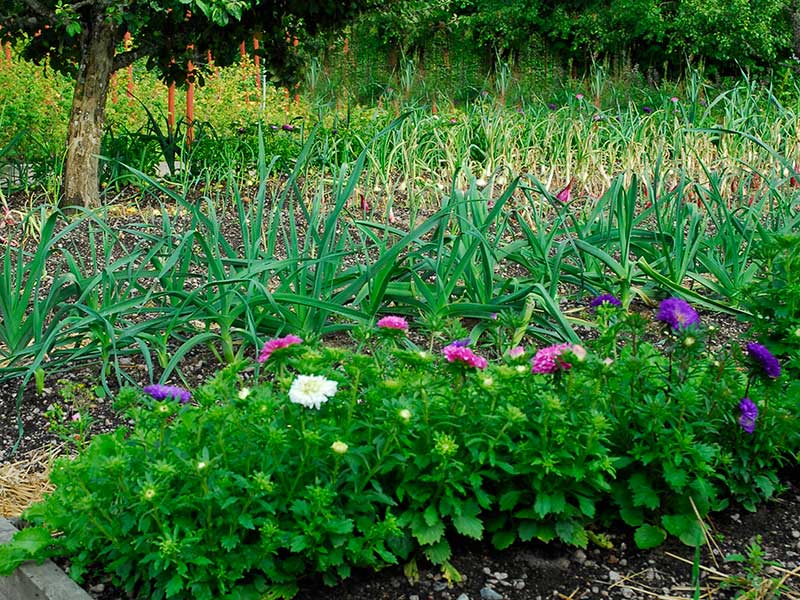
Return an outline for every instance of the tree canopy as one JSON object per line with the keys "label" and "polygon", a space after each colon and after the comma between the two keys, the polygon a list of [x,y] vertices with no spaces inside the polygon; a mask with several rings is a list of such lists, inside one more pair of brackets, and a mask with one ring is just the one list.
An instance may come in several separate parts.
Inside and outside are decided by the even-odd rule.
{"label": "tree canopy", "polygon": [[[236,59],[240,42],[254,35],[259,39],[263,64],[273,77],[289,82],[297,77],[300,58],[298,50],[291,42],[295,36],[302,40],[320,31],[347,22],[373,0],[0,0],[0,40],[20,41],[23,57],[37,62],[47,59],[52,68],[72,75],[76,82],[69,124],[63,180],[63,204],[95,205],[99,202],[98,183],[99,155],[105,117],[105,103],[111,73],[145,57],[148,69],[158,71],[164,80],[180,82],[190,78],[202,79],[202,71],[209,66],[207,58],[210,51],[216,65],[225,66]],[[131,34],[131,44],[122,44],[126,34]],[[190,59],[194,69],[186,70]]]}

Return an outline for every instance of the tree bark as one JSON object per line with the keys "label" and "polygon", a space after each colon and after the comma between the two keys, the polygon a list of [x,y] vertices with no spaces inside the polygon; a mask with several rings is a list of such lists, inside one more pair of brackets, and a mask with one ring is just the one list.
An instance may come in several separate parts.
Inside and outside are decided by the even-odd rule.
{"label": "tree bark", "polygon": [[106,100],[114,62],[116,27],[108,21],[102,10],[97,10],[85,24],[80,36],[81,52],[81,61],[74,89],[73,100],[68,126],[67,145],[60,202],[61,207],[77,205],[91,207],[99,205],[99,157],[104,126]]}

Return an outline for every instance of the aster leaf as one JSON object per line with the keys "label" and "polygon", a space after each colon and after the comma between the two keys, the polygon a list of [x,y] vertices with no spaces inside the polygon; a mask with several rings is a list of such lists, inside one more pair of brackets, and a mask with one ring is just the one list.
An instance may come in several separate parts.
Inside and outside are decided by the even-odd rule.
{"label": "aster leaf", "polygon": [[513,531],[502,530],[495,533],[492,537],[492,543],[497,549],[502,550],[508,548],[515,541],[516,537],[516,533]]}
{"label": "aster leaf", "polygon": [[661,545],[666,539],[666,532],[660,527],[647,524],[638,527],[633,537],[638,548],[643,549],[650,549]]}
{"label": "aster leaf", "polygon": [[660,504],[660,500],[657,494],[650,484],[646,476],[642,473],[636,473],[629,479],[629,488],[633,495],[633,502],[634,506],[643,506],[650,509],[656,509]]}
{"label": "aster leaf", "polygon": [[482,520],[474,516],[462,515],[453,518],[453,523],[456,529],[460,534],[479,540],[482,538],[483,528]]}
{"label": "aster leaf", "polygon": [[441,540],[425,548],[424,553],[433,564],[442,564],[450,558],[452,554],[451,548],[446,539],[441,539]]}

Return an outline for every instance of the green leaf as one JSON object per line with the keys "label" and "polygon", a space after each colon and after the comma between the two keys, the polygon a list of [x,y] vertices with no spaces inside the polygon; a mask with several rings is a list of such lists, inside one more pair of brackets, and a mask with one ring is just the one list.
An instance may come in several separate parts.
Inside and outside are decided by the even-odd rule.
{"label": "green leaf", "polygon": [[500,509],[503,510],[511,510],[516,506],[520,499],[522,495],[521,491],[514,490],[506,493],[501,496],[499,501]]}
{"label": "green leaf", "polygon": [[515,541],[516,537],[516,533],[513,531],[509,531],[503,530],[495,533],[492,537],[492,543],[497,549],[502,550],[508,548]]}
{"label": "green leaf", "polygon": [[184,587],[184,581],[181,575],[176,573],[171,577],[166,586],[165,590],[167,598],[177,595]]}
{"label": "green leaf", "polygon": [[441,564],[448,560],[452,554],[450,546],[447,540],[443,539],[424,549],[424,553],[433,564]]}
{"label": "green leaf", "polygon": [[9,576],[24,562],[30,558],[27,552],[16,546],[12,542],[0,545],[0,576]]}
{"label": "green leaf", "polygon": [[453,524],[458,532],[461,534],[478,540],[482,538],[483,526],[481,519],[472,516],[462,515],[453,518]]}
{"label": "green leaf", "polygon": [[354,525],[352,520],[348,519],[341,519],[328,522],[327,527],[330,532],[343,535],[351,533]]}
{"label": "green leaf", "polygon": [[686,472],[681,469],[679,469],[670,462],[666,462],[663,466],[663,470],[664,478],[669,485],[676,491],[681,491],[686,486],[688,478]]}
{"label": "green leaf", "polygon": [[634,506],[644,506],[650,509],[656,509],[660,504],[660,500],[657,494],[650,484],[645,474],[641,473],[636,473],[630,478],[628,486],[633,495],[633,502]]}
{"label": "green leaf", "polygon": [[30,556],[34,556],[40,551],[50,545],[53,541],[49,531],[41,527],[32,527],[21,530],[13,536],[12,544],[25,552]]}
{"label": "green leaf", "polygon": [[596,512],[595,501],[591,498],[579,495],[576,495],[579,505],[581,512],[585,515],[590,518],[594,517]]}
{"label": "green leaf", "polygon": [[771,498],[775,491],[775,487],[772,481],[767,477],[763,475],[758,475],[753,478],[755,483],[761,491],[765,499],[766,498]]}
{"label": "green leaf", "polygon": [[551,542],[556,536],[555,529],[552,523],[544,523],[537,521],[525,521],[519,525],[518,531],[520,539],[523,541],[529,541],[535,538],[546,543]]}
{"label": "green leaf", "polygon": [[220,544],[225,550],[230,551],[234,549],[238,545],[240,540],[238,536],[234,534],[226,535],[220,538]]}
{"label": "green leaf", "polygon": [[704,540],[704,532],[702,526],[694,516],[682,515],[664,515],[662,518],[662,524],[669,533],[679,538],[681,542],[689,546],[696,546],[702,544]]}
{"label": "green leaf", "polygon": [[646,524],[638,527],[634,535],[634,539],[637,546],[641,549],[647,549],[654,548],[662,544],[666,538],[666,533],[662,528],[652,525]]}
{"label": "green leaf", "polygon": [[239,516],[238,521],[240,525],[246,529],[252,530],[255,529],[255,526],[251,516],[246,513],[244,513]]}
{"label": "green leaf", "polygon": [[550,494],[542,493],[537,494],[534,509],[539,516],[543,517],[549,514],[559,514],[563,512],[566,505],[564,494],[561,491]]}
{"label": "green leaf", "polygon": [[299,589],[296,582],[291,582],[287,583],[275,584],[270,585],[266,592],[262,595],[260,600],[290,600],[297,595]]}
{"label": "green leaf", "polygon": [[559,538],[568,544],[571,544],[584,549],[588,544],[588,537],[584,528],[579,524],[573,521],[558,521],[555,526],[555,531]]}
{"label": "green leaf", "polygon": [[430,526],[434,525],[440,521],[440,518],[437,510],[434,505],[430,505],[423,513],[423,517],[426,523]]}
{"label": "green leaf", "polygon": [[620,516],[627,525],[634,527],[641,525],[644,521],[644,514],[641,508],[624,506],[620,508]]}
{"label": "green leaf", "polygon": [[422,524],[417,525],[417,523],[412,525],[412,535],[423,545],[429,545],[438,542],[443,536],[445,529],[443,521],[439,521],[433,525],[429,526]]}

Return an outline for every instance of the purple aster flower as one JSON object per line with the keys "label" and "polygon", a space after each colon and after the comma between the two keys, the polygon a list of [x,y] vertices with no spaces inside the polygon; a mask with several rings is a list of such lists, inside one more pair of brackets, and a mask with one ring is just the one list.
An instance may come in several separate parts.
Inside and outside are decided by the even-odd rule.
{"label": "purple aster flower", "polygon": [[303,340],[297,336],[291,334],[284,337],[271,340],[264,344],[258,358],[258,362],[262,363],[269,359],[273,352],[280,349],[285,348],[291,345],[303,343]]}
{"label": "purple aster flower", "polygon": [[547,105],[549,110],[554,111],[558,108],[556,104],[552,102]]}
{"label": "purple aster flower", "polygon": [[400,316],[386,316],[377,321],[377,327],[387,329],[406,331],[409,327],[406,319]]}
{"label": "purple aster flower", "polygon": [[191,397],[191,393],[185,389],[175,386],[156,384],[144,386],[143,391],[154,399],[157,400],[163,400],[170,399],[177,400],[181,403],[186,403],[190,401]]}
{"label": "purple aster flower", "polygon": [[463,338],[461,339],[455,340],[448,345],[448,347],[466,347],[470,345],[471,344],[471,340],[468,336],[467,338]]}
{"label": "purple aster flower", "polygon": [[479,369],[484,369],[489,365],[486,359],[477,355],[470,349],[465,346],[456,346],[455,342],[443,348],[442,352],[448,362],[460,362]]}
{"label": "purple aster flower", "polygon": [[687,302],[679,298],[674,297],[664,300],[660,305],[659,310],[656,316],[657,320],[667,323],[675,330],[682,330],[694,325],[699,325],[700,321],[699,315]]}
{"label": "purple aster flower", "polygon": [[531,372],[539,374],[550,374],[555,373],[560,370],[569,370],[572,365],[561,358],[562,355],[573,350],[573,345],[569,343],[562,343],[543,348],[537,351],[536,355],[531,359]]}
{"label": "purple aster flower", "polygon": [[290,132],[294,131],[295,127],[294,125],[290,124],[283,124],[281,128],[282,130]]}
{"label": "purple aster flower", "polygon": [[781,367],[779,362],[764,345],[753,342],[751,342],[746,345],[747,352],[753,360],[760,364],[765,374],[771,378],[779,378],[781,374]]}
{"label": "purple aster flower", "polygon": [[749,434],[753,433],[755,429],[755,424],[758,414],[758,408],[752,400],[746,397],[743,397],[739,404],[740,414],[739,423],[743,430]]}
{"label": "purple aster flower", "polygon": [[653,109],[652,108],[648,106],[644,106],[643,108],[642,106],[642,111],[647,114],[651,114],[653,111]]}
{"label": "purple aster flower", "polygon": [[590,308],[595,308],[604,304],[619,307],[621,306],[621,301],[614,296],[610,294],[601,294],[591,300],[589,304]]}

